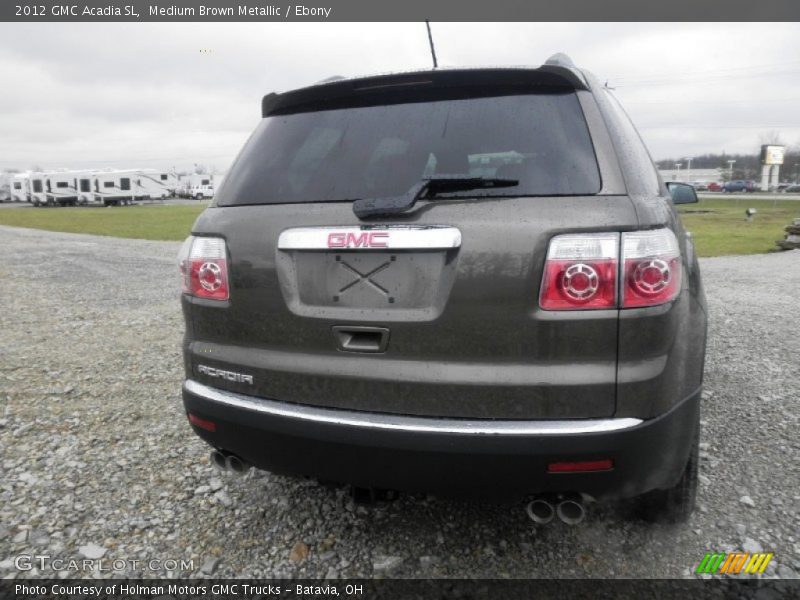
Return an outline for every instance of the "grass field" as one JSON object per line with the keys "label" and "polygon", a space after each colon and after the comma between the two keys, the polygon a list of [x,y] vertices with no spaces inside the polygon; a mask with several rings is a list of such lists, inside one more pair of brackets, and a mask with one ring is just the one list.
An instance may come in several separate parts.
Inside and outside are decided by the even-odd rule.
{"label": "grass field", "polygon": [[0,209],[0,224],[56,231],[141,239],[182,241],[189,235],[191,226],[206,204],[195,206],[171,205],[143,205],[127,207],[23,208],[8,208]]}
{"label": "grass field", "polygon": [[[744,198],[740,199],[708,198],[701,198],[701,203],[681,206],[679,210],[686,229],[692,232],[698,256],[712,256],[766,253],[776,249],[775,241],[784,238],[784,229],[793,219],[800,218],[800,200],[773,200]],[[745,218],[746,208],[755,208],[757,212],[749,223]]]}
{"label": "grass field", "polygon": [[[704,256],[765,253],[775,249],[775,241],[784,237],[784,229],[794,218],[800,218],[800,200],[766,200],[751,198],[733,199],[732,198],[702,198],[700,204],[680,206],[683,221],[687,229],[693,233],[698,254]],[[0,224],[49,230],[142,239],[182,241],[188,234],[194,221],[205,206],[163,205],[104,208],[7,208],[0,210]],[[750,206],[758,211],[751,222],[746,222],[744,212]]]}

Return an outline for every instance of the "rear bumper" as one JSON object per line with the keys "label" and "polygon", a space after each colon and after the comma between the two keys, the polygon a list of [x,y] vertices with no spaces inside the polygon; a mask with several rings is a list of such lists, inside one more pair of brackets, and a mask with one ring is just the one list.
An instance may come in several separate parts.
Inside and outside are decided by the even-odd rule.
{"label": "rear bumper", "polygon": [[[514,499],[535,493],[577,491],[599,498],[631,497],[658,488],[670,487],[677,482],[685,465],[699,417],[699,391],[663,415],[643,422],[637,419],[602,419],[547,421],[511,421],[442,419],[335,410],[280,402],[229,392],[187,380],[182,388],[185,410],[215,423],[215,432],[194,427],[195,432],[212,446],[233,453],[263,469],[277,473],[306,476],[364,487],[427,492],[450,496]],[[547,473],[550,462],[601,460],[613,459],[613,470],[587,473]]]}

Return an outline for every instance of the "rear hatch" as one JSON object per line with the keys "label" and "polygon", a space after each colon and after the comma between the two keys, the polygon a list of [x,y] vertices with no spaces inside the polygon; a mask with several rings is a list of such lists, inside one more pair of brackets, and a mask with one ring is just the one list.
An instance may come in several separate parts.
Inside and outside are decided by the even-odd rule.
{"label": "rear hatch", "polygon": [[[457,85],[439,75],[417,76],[380,85],[348,82],[314,95],[303,89],[295,97],[265,98],[265,117],[228,174],[216,200],[195,225],[193,234],[224,237],[230,266],[230,301],[189,300],[191,325],[189,370],[198,381],[248,394],[295,403],[387,413],[472,418],[586,418],[612,415],[616,406],[617,310],[554,312],[538,308],[539,289],[549,240],[558,233],[612,231],[636,227],[635,212],[626,196],[605,194],[591,136],[574,82],[542,72],[526,71],[528,79],[498,77],[496,85]],[[360,220],[353,212],[354,199],[401,199],[421,181],[443,175],[516,181],[512,186],[460,190],[421,198],[405,212]],[[200,365],[251,375],[253,382],[210,378]]]}

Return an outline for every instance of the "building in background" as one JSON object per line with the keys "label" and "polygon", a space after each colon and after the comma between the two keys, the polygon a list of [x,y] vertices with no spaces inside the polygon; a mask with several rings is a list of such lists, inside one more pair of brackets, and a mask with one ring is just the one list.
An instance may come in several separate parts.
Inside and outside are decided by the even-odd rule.
{"label": "building in background", "polygon": [[702,183],[707,184],[713,182],[719,182],[723,180],[722,170],[718,168],[714,169],[695,169],[687,170],[685,167],[680,169],[659,169],[662,179],[666,182],[677,181],[689,183],[693,184],[698,183]]}

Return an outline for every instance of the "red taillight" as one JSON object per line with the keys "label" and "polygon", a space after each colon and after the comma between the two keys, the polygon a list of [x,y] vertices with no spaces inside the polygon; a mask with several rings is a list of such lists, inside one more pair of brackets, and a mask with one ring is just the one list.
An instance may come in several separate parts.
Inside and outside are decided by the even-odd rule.
{"label": "red taillight", "polygon": [[578,310],[612,308],[616,306],[619,233],[606,234],[562,235],[552,239],[549,248],[540,295],[540,306],[546,310]]}
{"label": "red taillight", "polygon": [[548,473],[571,473],[578,472],[605,471],[613,469],[613,461],[610,459],[602,459],[604,460],[584,461],[552,462],[548,464]]}
{"label": "red taillight", "polygon": [[229,296],[229,287],[227,257],[225,242],[222,238],[208,237],[190,237],[185,241],[179,256],[180,268],[182,279],[182,291],[196,297],[215,300],[227,300]]}
{"label": "red taillight", "polygon": [[191,413],[187,413],[189,422],[195,426],[213,433],[216,431],[216,424],[212,421],[201,418]]}
{"label": "red taillight", "polygon": [[629,308],[659,305],[668,302],[677,296],[681,287],[681,264],[679,247],[675,235],[667,228],[658,230],[623,233],[622,240],[623,279],[621,304],[622,308]]}
{"label": "red taillight", "polygon": [[556,236],[550,242],[540,294],[540,307],[546,310],[577,310],[615,308],[632,308],[659,305],[673,300],[681,290],[681,258],[677,239],[670,229],[653,230],[621,233],[612,233]]}

